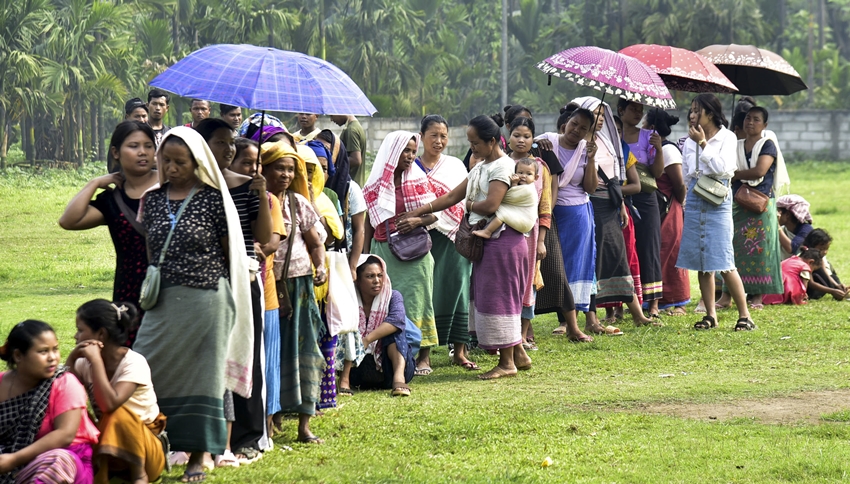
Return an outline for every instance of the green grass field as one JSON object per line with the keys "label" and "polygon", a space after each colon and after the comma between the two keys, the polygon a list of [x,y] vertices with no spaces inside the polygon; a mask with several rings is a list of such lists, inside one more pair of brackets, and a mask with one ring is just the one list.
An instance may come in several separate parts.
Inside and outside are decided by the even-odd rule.
{"label": "green grass field", "polygon": [[[721,328],[710,332],[693,332],[694,315],[665,319],[665,328],[633,328],[627,319],[622,338],[597,337],[595,343],[578,345],[548,335],[557,322],[549,316],[534,321],[540,351],[533,352],[534,368],[512,379],[483,382],[464,370],[449,366],[445,347],[435,351],[433,375],[412,380],[412,398],[391,400],[387,392],[367,392],[341,399],[341,407],[313,420],[312,430],[327,441],[321,446],[294,443],[295,421],[285,421],[285,434],[276,439],[276,449],[248,468],[215,470],[208,480],[215,482],[683,482],[846,482],[850,458],[850,398],[848,372],[850,364],[850,303],[820,300],[803,307],[770,307],[753,315],[759,330],[749,333],[732,333],[736,312],[719,312]],[[91,298],[111,296],[114,255],[106,228],[85,232],[65,232],[55,223],[68,200],[98,168],[82,173],[54,171],[34,176],[18,171],[0,172],[0,334],[5,336],[12,325],[25,318],[39,318],[55,325],[65,354],[73,344],[75,308]],[[810,200],[816,225],[828,229],[835,238],[829,257],[840,273],[850,271],[850,220],[841,207],[846,207],[850,190],[850,165],[811,162],[789,166],[794,191]],[[778,397],[794,397],[796,418],[773,424],[771,407]],[[479,354],[473,357],[484,369],[494,365],[497,357]],[[740,411],[712,416],[713,404]],[[178,467],[166,478],[173,481],[183,471]],[[540,465],[547,456],[554,462],[549,468]]]}

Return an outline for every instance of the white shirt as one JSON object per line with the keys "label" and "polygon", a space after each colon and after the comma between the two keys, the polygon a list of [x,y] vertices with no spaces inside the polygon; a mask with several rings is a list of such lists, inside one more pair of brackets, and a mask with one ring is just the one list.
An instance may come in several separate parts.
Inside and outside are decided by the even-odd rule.
{"label": "white shirt", "polygon": [[685,142],[683,149],[683,173],[686,184],[699,173],[707,175],[716,175],[720,178],[732,178],[737,168],[737,138],[734,133],[722,126],[713,138],[708,139],[704,148],[700,149],[696,142],[689,138]]}
{"label": "white shirt", "polygon": [[664,168],[668,167],[675,164],[682,164],[683,160],[683,155],[675,145],[666,144],[662,146],[662,151],[664,162]]}

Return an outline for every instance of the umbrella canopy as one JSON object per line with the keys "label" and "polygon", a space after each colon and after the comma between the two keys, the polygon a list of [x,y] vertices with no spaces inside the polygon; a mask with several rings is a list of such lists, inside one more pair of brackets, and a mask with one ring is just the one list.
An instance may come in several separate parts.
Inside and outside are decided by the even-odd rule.
{"label": "umbrella canopy", "polygon": [[731,45],[711,45],[696,52],[703,56],[716,65],[737,88],[742,95],[789,95],[808,88],[797,72],[784,58],[770,51],[750,45],[729,44]]}
{"label": "umbrella canopy", "polygon": [[668,88],[672,90],[692,92],[730,93],[737,92],[736,87],[717,67],[704,57],[694,52],[684,49],[653,44],[638,44],[621,49],[619,53],[638,59],[656,72]]}
{"label": "umbrella canopy", "polygon": [[201,99],[253,109],[303,113],[372,116],[377,110],[360,89],[343,71],[328,62],[301,53],[248,45],[219,44],[205,47],[192,53],[169,68],[151,81],[151,85],[185,97]]}
{"label": "umbrella canopy", "polygon": [[537,68],[549,75],[564,78],[580,85],[585,86],[632,101],[651,106],[667,109],[675,109],[675,104],[667,88],[661,79],[654,71],[637,59],[619,53],[593,46],[585,46],[568,49],[552,56],[537,64]]}

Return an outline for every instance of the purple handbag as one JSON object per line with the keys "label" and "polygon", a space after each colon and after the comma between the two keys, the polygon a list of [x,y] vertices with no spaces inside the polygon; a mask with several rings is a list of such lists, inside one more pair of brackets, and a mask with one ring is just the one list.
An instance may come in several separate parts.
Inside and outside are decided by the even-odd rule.
{"label": "purple handbag", "polygon": [[385,223],[387,235],[387,239],[390,250],[395,257],[401,261],[412,261],[423,257],[431,250],[432,242],[429,233],[425,227],[418,227],[407,233],[403,234],[398,231],[391,234],[389,224],[389,219]]}

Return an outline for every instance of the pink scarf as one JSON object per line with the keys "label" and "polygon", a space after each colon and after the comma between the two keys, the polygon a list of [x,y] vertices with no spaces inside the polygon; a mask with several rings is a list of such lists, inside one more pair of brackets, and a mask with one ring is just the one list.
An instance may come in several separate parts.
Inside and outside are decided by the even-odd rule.
{"label": "pink scarf", "polygon": [[[397,215],[394,179],[394,173],[401,155],[410,140],[414,139],[418,148],[420,138],[418,134],[405,131],[396,131],[391,133],[385,138],[380,147],[368,179],[363,189],[363,194],[367,204],[370,222],[374,228]],[[410,211],[435,200],[434,190],[426,174],[413,162],[410,167],[402,175],[402,194],[406,211]]]}
{"label": "pink scarf", "polygon": [[[383,280],[381,292],[374,298],[371,305],[369,319],[366,318],[362,300],[359,289],[357,291],[357,298],[359,306],[359,332],[362,337],[366,337],[386,320],[389,310],[390,303],[392,295],[392,286],[384,260],[375,255],[369,254],[362,254],[358,261],[358,267],[362,265],[370,258],[374,258],[379,260],[383,271]],[[374,356],[375,362],[379,370],[382,370],[381,360],[382,348],[381,341],[378,340],[371,343],[368,347]]]}

